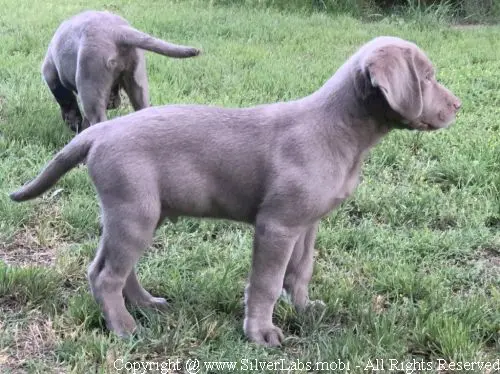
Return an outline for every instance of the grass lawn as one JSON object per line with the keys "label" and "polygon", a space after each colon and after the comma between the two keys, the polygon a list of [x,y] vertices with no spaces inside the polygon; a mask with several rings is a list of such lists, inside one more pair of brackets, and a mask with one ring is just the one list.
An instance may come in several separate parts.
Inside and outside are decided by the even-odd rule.
{"label": "grass lawn", "polygon": [[[163,362],[195,358],[201,361],[237,361],[246,360],[298,362],[342,362],[359,374],[377,359],[408,361],[493,361],[500,358],[500,26],[459,27],[393,18],[367,24],[345,16],[280,12],[267,9],[210,6],[210,1],[54,1],[0,0],[0,321],[0,372],[113,373],[127,361]],[[47,160],[73,136],[61,120],[58,107],[41,78],[40,67],[50,38],[61,20],[87,8],[112,10],[126,17],[135,27],[171,41],[201,47],[205,54],[195,59],[177,60],[147,53],[150,90],[152,103],[201,103],[239,107],[303,97],[320,87],[361,44],[378,35],[394,35],[413,40],[426,51],[438,70],[438,78],[463,100],[463,108],[456,123],[450,129],[433,133],[394,131],[376,147],[363,167],[363,180],[353,197],[322,222],[316,244],[317,253],[311,295],[326,302],[326,309],[299,314],[281,300],[275,311],[275,321],[288,337],[281,349],[267,349],[248,343],[243,335],[243,290],[249,267],[252,230],[248,226],[223,221],[182,219],[175,225],[168,223],[159,229],[154,244],[139,263],[139,275],[145,287],[157,296],[167,296],[172,305],[169,314],[137,309],[132,314],[142,326],[140,335],[128,341],[110,335],[86,284],[86,268],[93,256],[98,238],[98,207],[95,193],[84,167],[73,170],[50,192],[35,201],[18,205],[10,201],[7,194],[35,175]],[[128,104],[110,113],[113,117],[132,111]]]}

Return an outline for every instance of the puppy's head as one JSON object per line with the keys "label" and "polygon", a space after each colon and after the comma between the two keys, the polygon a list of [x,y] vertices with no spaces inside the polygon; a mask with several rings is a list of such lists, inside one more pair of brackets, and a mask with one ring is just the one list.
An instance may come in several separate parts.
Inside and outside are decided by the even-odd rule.
{"label": "puppy's head", "polygon": [[434,130],[448,127],[453,121],[461,105],[460,101],[455,95],[436,80],[434,67],[428,58],[415,44],[398,38],[388,37],[379,37],[368,43],[361,51],[360,68],[371,89],[379,90],[389,107],[396,115],[395,117],[400,126],[412,129],[423,130]]}

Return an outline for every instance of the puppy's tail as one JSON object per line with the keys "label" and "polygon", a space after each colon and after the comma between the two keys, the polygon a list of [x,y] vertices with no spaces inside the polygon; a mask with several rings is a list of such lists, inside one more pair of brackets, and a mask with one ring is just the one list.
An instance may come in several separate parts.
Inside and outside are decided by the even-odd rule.
{"label": "puppy's tail", "polygon": [[18,190],[10,194],[10,198],[15,201],[25,201],[37,197],[46,191],[56,183],[63,175],[83,161],[87,155],[92,144],[92,138],[90,137],[91,129],[88,129],[77,136],[60,151],[55,156],[45,167],[36,178],[26,184]]}
{"label": "puppy's tail", "polygon": [[132,27],[128,26],[120,26],[115,30],[114,37],[117,44],[122,45],[130,46],[158,53],[167,56],[177,58],[184,58],[196,56],[200,54],[200,50],[193,47],[174,44],[155,38]]}

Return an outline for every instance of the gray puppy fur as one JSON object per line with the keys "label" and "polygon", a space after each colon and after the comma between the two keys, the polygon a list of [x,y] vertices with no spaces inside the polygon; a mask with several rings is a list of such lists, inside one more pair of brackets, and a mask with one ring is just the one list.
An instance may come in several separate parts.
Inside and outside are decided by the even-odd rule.
{"label": "gray puppy fur", "polygon": [[133,304],[158,307],[166,306],[165,300],[151,296],[138,282],[134,267],[141,255],[151,243],[156,227],[166,218],[174,220],[179,216],[222,218],[250,223],[255,227],[252,266],[245,294],[245,313],[244,330],[250,341],[271,346],[282,344],[282,331],[272,323],[273,308],[284,287],[297,309],[303,309],[309,304],[308,285],[313,271],[313,247],[319,221],[352,193],[357,185],[363,159],[369,150],[390,130],[396,128],[431,130],[448,127],[462,103],[436,80],[431,62],[415,44],[394,37],[379,37],[366,44],[344,64],[324,86],[309,96],[295,101],[238,109],[196,105],[174,105],[150,108],[94,126],[77,136],[50,161],[38,177],[10,196],[17,201],[34,198],[55,184],[60,177],[86,158],[89,172],[99,196],[102,213],[103,232],[96,256],[88,270],[89,283],[94,296],[101,306],[110,329],[121,335],[130,334],[137,326],[125,306],[124,297]]}
{"label": "gray puppy fur", "polygon": [[[145,58],[142,49],[152,51],[169,57],[182,58],[197,56],[200,52],[197,48],[168,43],[132,28],[125,19],[109,12],[93,11],[85,11],[62,23],[56,31],[49,45],[42,68],[43,77],[60,107],[63,119],[74,132],[106,120],[106,109],[117,108],[120,104],[120,87],[125,90],[135,111],[149,106],[149,97]],[[74,93],[78,93],[84,115],[83,119]]]}

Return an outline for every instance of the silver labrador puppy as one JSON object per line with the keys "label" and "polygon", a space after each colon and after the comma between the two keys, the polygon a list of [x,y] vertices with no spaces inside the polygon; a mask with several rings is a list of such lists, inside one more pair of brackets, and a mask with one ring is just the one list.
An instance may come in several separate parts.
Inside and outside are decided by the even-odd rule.
{"label": "silver labrador puppy", "polygon": [[[141,49],[152,51],[169,57],[184,58],[198,55],[200,51],[195,48],[168,43],[132,28],[125,19],[109,12],[93,11],[85,11],[62,23],[56,31],[49,45],[42,68],[43,77],[60,107],[63,119],[74,132],[106,120],[106,109],[117,108],[120,104],[119,88],[125,89],[135,111],[149,106],[148,84],[144,54]],[[79,94],[85,119],[82,118],[74,92]]]}
{"label": "silver labrador puppy", "polygon": [[452,122],[461,104],[458,98],[436,81],[432,64],[426,56],[415,44],[393,37],[379,37],[369,42],[347,61],[325,85],[309,96],[295,101],[238,109],[196,105],[175,105],[150,108],[94,126],[77,136],[50,161],[38,177],[10,196],[17,201],[34,198],[53,186],[60,177],[86,158],[90,175],[99,195],[102,212],[103,232],[97,254],[89,268],[88,275],[93,294],[102,307],[108,326],[119,335],[130,334],[137,326],[125,306],[124,297],[135,305],[161,307],[166,304],[164,299],[151,296],[139,283],[133,267],[150,243],[156,228],[166,218],[174,220],[179,216],[223,218],[251,223],[255,228],[252,267],[246,292],[244,331],[251,341],[271,346],[279,345],[283,338],[282,331],[272,323],[273,308],[284,287],[296,307],[302,310],[308,303],[308,287],[313,267],[313,247],[319,220],[330,212],[352,193],[356,186],[365,154],[389,131],[396,128],[427,130],[445,128]]}

